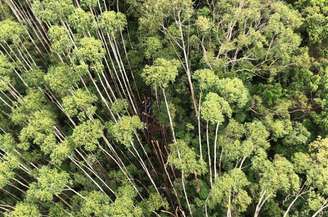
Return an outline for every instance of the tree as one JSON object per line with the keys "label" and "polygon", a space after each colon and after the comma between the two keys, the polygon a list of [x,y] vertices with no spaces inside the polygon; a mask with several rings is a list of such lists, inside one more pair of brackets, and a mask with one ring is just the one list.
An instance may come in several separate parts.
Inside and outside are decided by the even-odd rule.
{"label": "tree", "polygon": [[19,166],[19,160],[15,155],[11,154],[4,156],[0,163],[0,175],[1,173],[0,180],[0,188],[3,188],[11,182],[11,179],[15,178],[15,168],[16,170]]}
{"label": "tree", "polygon": [[225,119],[225,114],[227,117],[231,117],[232,111],[228,102],[218,95],[215,93],[211,92],[206,95],[205,99],[202,104],[201,108],[202,114],[203,119],[213,124],[217,124],[219,125],[223,123]]}
{"label": "tree", "polygon": [[151,58],[155,58],[154,59],[158,57],[158,53],[163,49],[163,46],[161,41],[160,38],[152,36],[146,38],[144,43],[143,45],[145,52],[145,57],[149,59]]}
{"label": "tree", "polygon": [[106,194],[95,191],[91,192],[88,192],[84,201],[81,207],[81,212],[82,216],[88,216],[93,215],[100,216],[108,216],[110,215],[109,211],[110,207],[110,202],[109,204],[110,199]]}
{"label": "tree", "polygon": [[10,63],[8,59],[5,55],[0,55],[0,77],[1,75],[0,84],[0,89],[1,91],[5,91],[10,89],[10,84],[13,84],[14,82],[14,68],[13,64]]}
{"label": "tree", "polygon": [[7,133],[5,133],[0,135],[0,142],[1,144],[0,149],[8,153],[12,153],[10,152],[14,151],[15,147],[15,142],[14,138],[11,134]]}
{"label": "tree", "polygon": [[118,196],[115,201],[111,205],[109,211],[110,216],[117,217],[121,216],[132,217],[138,217],[142,216],[142,209],[139,207],[135,205],[133,200],[136,195],[134,190],[131,186],[127,185],[123,186],[118,189]]}
{"label": "tree", "polygon": [[106,11],[102,13],[99,22],[99,26],[102,30],[111,35],[113,35],[118,32],[123,31],[126,25],[127,25],[127,21],[125,15],[120,12],[110,11]]}
{"label": "tree", "polygon": [[252,199],[250,197],[245,189],[249,184],[247,178],[243,172],[239,169],[232,169],[222,176],[216,179],[212,188],[210,192],[209,197],[208,204],[210,208],[214,208],[217,204],[223,207],[227,210],[227,216],[237,215],[242,212],[246,211],[246,210]]}
{"label": "tree", "polygon": [[167,209],[169,206],[168,202],[159,194],[155,192],[151,192],[149,196],[149,199],[146,201],[141,202],[140,207],[142,207],[144,215],[150,215],[161,208],[163,208]]}
{"label": "tree", "polygon": [[111,111],[112,109],[113,113],[123,114],[126,113],[129,105],[128,101],[125,99],[117,99],[112,103],[111,107]]}
{"label": "tree", "polygon": [[37,1],[33,1],[33,5],[32,6],[33,10],[36,14],[42,20],[46,22],[53,23],[59,23],[66,20],[67,18],[72,12],[74,8],[72,1],[68,0],[62,0],[58,1],[54,0],[43,0],[45,1],[35,0]]}
{"label": "tree", "polygon": [[63,107],[65,111],[68,115],[72,117],[76,116],[82,121],[89,118],[92,118],[95,113],[97,108],[93,105],[97,102],[97,97],[91,93],[81,89],[77,89],[79,90],[74,91],[72,95],[73,96],[67,96],[63,98]]}
{"label": "tree", "polygon": [[68,21],[69,23],[72,27],[79,35],[83,35],[87,33],[93,33],[96,29],[96,24],[91,13],[89,12],[87,12],[80,8],[76,8],[70,16],[68,17]]}
{"label": "tree", "polygon": [[126,147],[129,148],[133,142],[133,138],[137,130],[143,129],[143,125],[138,116],[131,116],[133,117],[128,116],[124,116],[119,119],[117,123],[109,123],[108,128],[110,135],[112,135],[115,141],[122,144]]}
{"label": "tree", "polygon": [[53,197],[59,195],[69,183],[70,182],[69,175],[69,174],[64,171],[60,171],[56,169],[52,169],[48,167],[43,167],[39,169],[38,168],[37,174],[38,173],[36,182],[30,184],[29,188],[26,193],[27,195],[27,200],[34,201],[52,201]]}
{"label": "tree", "polygon": [[180,65],[178,61],[176,60],[168,60],[160,58],[159,58],[154,61],[154,64],[151,66],[146,66],[143,71],[142,76],[144,79],[146,84],[151,86],[154,88],[162,88],[164,89],[168,87],[169,83],[173,82],[175,79],[178,73],[178,69]]}
{"label": "tree", "polygon": [[56,145],[51,151],[50,158],[52,163],[56,165],[59,165],[71,155],[73,151],[74,145],[73,145],[71,140],[70,139],[66,139],[66,140]]}
{"label": "tree", "polygon": [[[214,143],[214,177],[217,177],[217,138],[219,126],[225,121],[225,117],[226,115],[229,119],[231,117],[232,111],[228,102],[218,95],[215,93],[211,92],[206,95],[206,96],[201,106],[201,115],[203,119],[207,121],[207,132],[208,132],[208,127],[208,123],[215,124],[216,124],[215,136]],[[210,151],[209,142],[208,142],[207,143],[208,154]],[[210,154],[209,155],[208,159],[209,163],[209,168],[211,163]],[[209,134],[207,133],[207,141],[208,141],[209,141],[208,135]]]}
{"label": "tree", "polygon": [[[48,73],[46,74],[44,78],[46,82],[55,93],[57,93],[62,96],[67,94],[72,90],[72,86],[77,82],[79,81],[79,75],[72,70],[72,69],[69,65],[63,64],[59,64],[61,65],[56,65],[49,68]],[[72,73],[67,73],[70,72]]]}
{"label": "tree", "polygon": [[6,215],[6,216],[11,217],[40,217],[42,216],[37,206],[36,206],[33,204],[24,202],[16,205],[14,211],[11,212]]}
{"label": "tree", "polygon": [[254,120],[254,121],[250,123],[246,123],[246,133],[247,139],[251,141],[256,147],[257,150],[262,149],[266,150],[267,149],[270,147],[270,144],[268,140],[270,135],[270,134],[262,122],[258,120]]}
{"label": "tree", "polygon": [[188,147],[188,143],[187,145],[183,140],[177,140],[177,142],[175,143],[170,144],[170,154],[168,157],[168,162],[185,174],[188,176],[189,174],[200,175],[204,174],[207,172],[205,164],[205,162],[201,160],[197,160],[197,158],[196,154],[192,148]]}
{"label": "tree", "polygon": [[100,120],[95,119],[93,120],[87,120],[80,124],[76,127],[74,128],[73,133],[71,137],[75,147],[79,147],[83,146],[87,151],[95,151],[99,142],[98,140],[103,136],[103,133],[104,127],[100,121]]}
{"label": "tree", "polygon": [[278,191],[286,193],[296,191],[300,188],[300,179],[295,172],[293,164],[285,158],[277,154],[272,162],[266,159],[265,158],[266,153],[262,151],[255,157],[254,156],[252,169],[260,172],[259,189],[258,203],[257,203],[254,216],[259,216],[260,212],[265,202],[276,195]]}
{"label": "tree", "polygon": [[19,139],[21,143],[28,145],[28,147],[25,147],[27,150],[30,145],[35,144],[40,146],[40,148],[44,153],[49,154],[53,149],[56,145],[56,138],[54,132],[55,121],[53,115],[49,111],[45,110],[41,111],[39,111],[34,113],[28,123],[27,126],[22,129],[19,136]]}
{"label": "tree", "polygon": [[50,107],[47,106],[47,101],[44,95],[40,92],[36,90],[30,89],[27,93],[21,100],[20,98],[16,104],[16,105],[11,114],[11,120],[16,124],[23,125],[28,121],[30,116],[37,111],[44,109],[46,110]]}
{"label": "tree", "polygon": [[91,69],[99,73],[103,70],[103,66],[102,61],[105,55],[105,51],[102,45],[101,41],[98,40],[92,37],[85,37],[80,40],[79,45],[78,47],[73,50],[73,58],[74,62],[81,65],[85,64],[89,65]]}
{"label": "tree", "polygon": [[51,46],[54,52],[60,54],[65,54],[69,53],[73,46],[72,42],[67,29],[65,27],[59,26],[52,26],[48,31],[48,33],[50,40],[52,44]]}
{"label": "tree", "polygon": [[229,123],[225,129],[223,131],[221,135],[219,135],[218,141],[220,146],[222,147],[222,152],[224,152],[224,158],[227,162],[237,160],[241,158],[250,156],[253,150],[253,143],[249,140],[251,139],[242,140],[245,136],[246,132],[246,130],[244,126],[233,119],[232,118],[229,122]]}
{"label": "tree", "polygon": [[0,22],[0,27],[2,30],[0,36],[0,41],[3,42],[18,44],[25,35],[26,31],[27,30],[23,28],[25,27],[19,23],[9,19],[5,19]]}
{"label": "tree", "polygon": [[212,91],[216,90],[216,86],[217,86],[219,81],[219,77],[215,74],[215,72],[209,69],[202,69],[194,72],[194,77],[199,83],[200,89],[202,92],[205,91]]}
{"label": "tree", "polygon": [[44,76],[45,72],[42,70],[38,68],[32,68],[32,69],[24,73],[22,76],[23,79],[28,86],[34,89],[35,88],[39,87],[43,87],[45,84]]}
{"label": "tree", "polygon": [[249,96],[248,89],[246,88],[241,80],[237,78],[229,79],[230,78],[226,78],[218,81],[218,92],[231,106],[236,108],[239,109],[245,106],[249,100]]}

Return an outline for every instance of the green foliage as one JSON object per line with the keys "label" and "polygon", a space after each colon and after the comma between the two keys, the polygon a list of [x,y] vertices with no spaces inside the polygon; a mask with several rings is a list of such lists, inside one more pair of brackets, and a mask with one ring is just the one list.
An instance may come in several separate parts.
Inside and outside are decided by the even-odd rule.
{"label": "green foliage", "polygon": [[303,15],[305,24],[304,27],[306,30],[309,36],[309,40],[311,44],[318,44],[323,43],[322,48],[325,48],[324,44],[327,37],[327,27],[328,23],[327,16],[327,2],[323,1],[296,1],[295,5]]}
{"label": "green foliage", "polygon": [[127,186],[123,186],[118,189],[118,196],[115,201],[111,205],[109,211],[110,216],[117,217],[123,216],[130,217],[141,217],[142,215],[142,209],[139,207],[134,205],[134,203],[133,199],[136,195],[134,189],[129,185],[125,185]]}
{"label": "green foliage", "polygon": [[253,160],[253,164],[252,168],[260,173],[260,177],[259,184],[261,190],[266,192],[269,195],[275,195],[278,191],[287,192],[285,193],[296,191],[300,186],[300,179],[295,172],[293,164],[285,158],[281,156],[276,155],[272,163],[270,160],[265,159],[265,155],[261,154],[255,156]]}
{"label": "green foliage", "polygon": [[3,134],[0,134],[0,149],[8,153],[11,153],[15,148],[15,142],[14,138],[11,134],[7,133]]}
{"label": "green foliage", "polygon": [[88,8],[96,7],[98,3],[98,1],[96,0],[82,0],[80,1],[81,5],[82,6]]}
{"label": "green foliage", "polygon": [[57,204],[49,208],[49,212],[48,216],[51,217],[65,216],[67,213],[61,205]]}
{"label": "green foliage", "polygon": [[249,95],[248,90],[244,85],[241,79],[235,78],[231,79],[227,78],[226,79],[222,79],[218,81],[218,91],[223,98],[233,107],[239,108],[243,108],[247,103],[249,100]]}
{"label": "green foliage", "polygon": [[26,72],[22,75],[22,77],[28,86],[32,88],[35,88],[44,86],[45,82],[44,77],[45,72],[38,68],[34,68]]}
{"label": "green foliage", "polygon": [[86,217],[94,215],[97,216],[101,217],[104,216],[109,216],[109,203],[110,199],[106,194],[99,192],[95,191],[93,192],[89,192],[86,196],[81,208],[81,212],[82,216],[86,216]]}
{"label": "green foliage", "polygon": [[87,32],[89,33],[95,31],[96,25],[96,24],[91,13],[89,12],[85,12],[83,9],[79,8],[75,8],[73,12],[68,18],[68,22],[69,22],[73,29],[75,29],[78,34],[82,35],[86,33]]}
{"label": "green foliage", "polygon": [[117,32],[124,30],[125,26],[127,25],[127,21],[125,15],[119,12],[111,11],[106,11],[101,14],[99,22],[99,27],[106,32],[112,35],[116,33]]}
{"label": "green foliage", "polygon": [[10,89],[10,84],[13,83],[13,76],[14,68],[13,64],[10,63],[8,59],[5,55],[0,55],[0,91],[5,91]]}
{"label": "green foliage", "polygon": [[72,96],[69,96],[63,97],[63,107],[65,111],[68,115],[72,117],[77,116],[80,120],[84,120],[88,118],[92,118],[95,113],[97,108],[93,104],[97,101],[97,97],[87,91],[80,89],[78,89],[72,93]]}
{"label": "green foliage", "polygon": [[201,114],[203,119],[213,124],[222,124],[224,121],[226,115],[229,119],[231,117],[232,111],[228,102],[224,99],[215,93],[211,92],[206,95],[206,96],[201,106]]}
{"label": "green foliage", "polygon": [[122,113],[124,114],[126,111],[129,105],[127,100],[125,99],[117,99],[112,103],[111,108],[111,109],[113,113],[117,113],[121,114]]}
{"label": "green foliage", "polygon": [[184,18],[189,18],[192,12],[192,1],[190,0],[166,0],[168,1],[162,0],[158,1],[152,0],[147,0],[142,4],[143,13],[139,20],[141,27],[144,31],[153,32],[157,31],[161,26],[165,19],[176,14],[180,12],[183,19]]}
{"label": "green foliage", "polygon": [[168,202],[159,194],[154,192],[155,193],[150,193],[148,200],[141,202],[140,206],[142,207],[143,211],[143,213],[147,216],[149,216],[154,212],[160,209],[161,208],[165,208],[166,210],[169,206]]}
{"label": "green foliage", "polygon": [[[169,126],[170,124],[169,118],[168,115],[167,108],[165,102],[161,102],[159,106],[154,108],[154,113],[156,116],[160,124],[164,126]],[[169,102],[168,105],[169,110],[173,124],[174,125],[176,125],[175,120],[177,112],[177,109],[175,105],[171,102]]]}
{"label": "green foliage", "polygon": [[67,18],[72,12],[74,8],[72,1],[68,0],[45,0],[41,1],[39,0],[35,0],[37,1],[33,1],[33,5],[32,6],[33,10],[40,19],[46,22],[53,23],[59,23],[62,21],[66,20]]}
{"label": "green foliage", "polygon": [[14,217],[111,216],[115,217],[182,216],[208,217],[229,216],[263,216],[274,217],[327,216],[328,176],[328,30],[328,0],[215,0],[138,0],[116,1],[94,0],[9,0],[0,3],[0,216]]}
{"label": "green foliage", "polygon": [[311,134],[304,125],[298,122],[296,122],[295,125],[289,135],[286,136],[283,141],[285,145],[303,145],[307,143]]}
{"label": "green foliage", "polygon": [[69,178],[69,174],[64,171],[60,171],[56,169],[52,169],[47,167],[43,167],[39,169],[38,170],[37,181],[33,183],[30,184],[29,188],[26,193],[27,195],[27,199],[31,201],[52,201],[53,197],[59,195],[69,183],[70,182]]}
{"label": "green foliage", "polygon": [[24,202],[20,203],[19,203],[16,205],[14,210],[6,215],[6,217],[40,217],[42,216],[37,206],[33,204]]}
{"label": "green foliage", "polygon": [[66,95],[72,88],[72,87],[79,79],[78,75],[74,72],[70,66],[64,64],[60,64],[60,65],[53,66],[49,68],[48,72],[45,76],[44,78],[46,82],[50,87],[53,91],[61,95]]}
{"label": "green foliage", "polygon": [[47,109],[46,102],[47,102],[45,97],[40,91],[34,90],[30,90],[24,97],[17,102],[17,105],[13,110],[11,114],[11,118],[14,123],[17,124],[23,125],[29,118],[32,114],[41,109]]}
{"label": "green foliage", "polygon": [[11,182],[11,178],[12,180],[15,176],[15,168],[16,170],[19,166],[19,159],[14,155],[7,155],[3,157],[3,158],[0,162],[0,188],[3,188]]}
{"label": "green foliage", "polygon": [[64,54],[69,52],[73,46],[72,42],[69,35],[68,30],[61,26],[52,26],[48,31],[48,35],[52,44],[51,47],[55,53]]}
{"label": "green foliage", "polygon": [[268,141],[269,133],[263,123],[257,120],[254,121],[250,123],[246,123],[246,130],[247,128],[246,135],[247,137],[256,147],[264,149],[268,149],[270,147],[270,143]]}
{"label": "green foliage", "polygon": [[0,22],[0,29],[2,30],[0,34],[0,41],[3,42],[18,44],[22,39],[24,36],[26,32],[26,31],[23,25],[19,23],[9,19],[5,19]]}
{"label": "green foliage", "polygon": [[149,66],[147,65],[144,69],[142,75],[144,79],[146,84],[152,86],[154,89],[158,87],[161,88],[167,88],[169,84],[169,83],[174,82],[175,79],[178,74],[178,69],[180,65],[179,61],[175,60],[168,60],[160,58],[159,58],[155,60],[153,65]]}
{"label": "green foliage", "polygon": [[91,69],[97,72],[101,72],[103,69],[102,61],[105,55],[105,51],[100,40],[98,40],[92,37],[85,37],[80,40],[79,45],[73,52],[73,58],[76,63],[81,65],[85,64],[89,65]]}
{"label": "green foliage", "polygon": [[58,165],[59,165],[71,154],[73,150],[71,149],[73,148],[70,140],[66,140],[58,144],[51,150],[50,158],[52,163]]}
{"label": "green foliage", "polygon": [[188,175],[192,174],[199,175],[205,174],[207,171],[206,165],[204,161],[200,160],[197,159],[197,156],[194,150],[188,146],[189,145],[182,140],[179,140],[175,143],[170,144],[170,153],[168,157],[168,162],[185,174]]}
{"label": "green foliage", "polygon": [[87,151],[93,151],[97,149],[97,146],[99,142],[98,140],[103,136],[103,133],[104,127],[100,121],[96,119],[92,120],[88,120],[80,124],[74,128],[72,136],[72,140],[76,148],[77,147],[83,146]]}
{"label": "green foliage", "polygon": [[247,208],[251,201],[252,200],[248,194],[245,188],[250,184],[245,174],[239,169],[233,169],[224,174],[220,177],[216,179],[210,192],[208,204],[210,208],[214,208],[218,204],[226,209],[228,208],[235,211],[240,212],[244,212]]}
{"label": "green foliage", "polygon": [[212,23],[211,22],[207,17],[203,16],[199,16],[196,21],[196,25],[198,29],[202,32],[206,32],[210,30],[209,29],[212,27]]}
{"label": "green foliage", "polygon": [[229,122],[227,126],[223,131],[221,135],[219,135],[218,143],[222,148],[226,154],[225,153],[225,158],[228,160],[236,160],[243,157],[247,157],[250,156],[254,149],[255,144],[252,142],[251,138],[249,138],[244,141],[241,140],[245,137],[246,130],[244,126],[236,121],[232,119]]}
{"label": "green foliage", "polygon": [[215,72],[209,69],[201,69],[196,71],[195,71],[193,76],[199,83],[200,89],[203,91],[208,91],[215,90],[219,80],[219,78],[215,73]]}
{"label": "green foliage", "polygon": [[31,118],[28,122],[27,126],[22,129],[19,136],[20,142],[27,144],[30,142],[39,145],[41,150],[45,153],[50,153],[52,149],[56,146],[56,139],[54,134],[54,130],[55,122],[53,116],[49,111],[45,110],[41,110],[34,113]]}
{"label": "green foliage", "polygon": [[155,37],[147,37],[145,40],[144,45],[143,43],[145,56],[148,59],[152,58],[156,58],[163,47],[162,43],[160,39],[161,38]]}
{"label": "green foliage", "polygon": [[138,116],[123,116],[116,122],[118,123],[112,123],[114,122],[109,123],[108,128],[110,135],[112,135],[114,140],[119,143],[124,145],[124,146],[128,148],[131,147],[131,143],[133,143],[134,134],[135,134],[137,130],[143,129],[143,125]]}
{"label": "green foliage", "polygon": [[274,139],[276,140],[280,138],[282,138],[289,134],[292,130],[292,124],[290,120],[288,119],[274,119],[270,116],[268,116],[264,119],[266,119],[266,124],[268,128],[271,132]]}
{"label": "green foliage", "polygon": [[318,138],[309,144],[309,154],[305,153],[295,153],[293,160],[297,166],[299,172],[307,176],[307,181],[313,186],[318,189],[320,193],[327,194],[328,192],[328,182],[326,181],[328,176],[327,170],[328,138]]}

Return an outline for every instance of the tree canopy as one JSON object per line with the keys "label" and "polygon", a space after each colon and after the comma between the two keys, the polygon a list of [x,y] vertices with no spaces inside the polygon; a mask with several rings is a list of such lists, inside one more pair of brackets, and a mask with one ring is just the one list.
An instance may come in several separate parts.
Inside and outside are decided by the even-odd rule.
{"label": "tree canopy", "polygon": [[328,0],[84,0],[0,0],[0,217],[153,217],[220,217],[302,217],[306,216],[323,217],[328,216]]}

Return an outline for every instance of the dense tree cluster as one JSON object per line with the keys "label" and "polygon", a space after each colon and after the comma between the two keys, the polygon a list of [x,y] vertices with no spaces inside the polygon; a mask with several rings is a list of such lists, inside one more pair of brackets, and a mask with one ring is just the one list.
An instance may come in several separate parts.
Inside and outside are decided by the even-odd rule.
{"label": "dense tree cluster", "polygon": [[0,217],[126,217],[159,216],[230,217],[247,216],[283,217],[328,216],[328,0],[61,0],[0,0]]}

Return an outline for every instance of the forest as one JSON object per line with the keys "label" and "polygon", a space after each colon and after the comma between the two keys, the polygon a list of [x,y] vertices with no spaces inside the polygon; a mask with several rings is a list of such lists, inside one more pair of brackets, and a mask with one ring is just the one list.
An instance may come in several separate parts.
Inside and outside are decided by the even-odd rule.
{"label": "forest", "polygon": [[0,217],[328,217],[328,0],[0,0]]}

